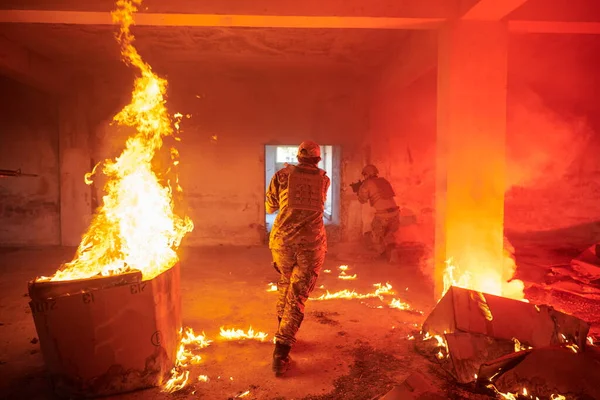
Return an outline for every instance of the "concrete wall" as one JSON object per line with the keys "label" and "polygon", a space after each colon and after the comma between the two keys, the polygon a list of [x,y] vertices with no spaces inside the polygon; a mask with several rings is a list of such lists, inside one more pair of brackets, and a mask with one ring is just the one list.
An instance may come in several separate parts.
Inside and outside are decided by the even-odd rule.
{"label": "concrete wall", "polygon": [[[168,107],[171,113],[179,112],[192,116],[182,122],[181,142],[177,146],[180,152],[180,181],[184,191],[183,202],[195,225],[195,230],[185,240],[186,245],[217,244],[255,245],[265,243],[264,210],[265,172],[264,145],[296,143],[309,139],[325,144],[342,145],[342,166],[341,225],[330,228],[329,237],[331,241],[357,239],[360,234],[360,218],[355,218],[356,211],[351,203],[356,201],[350,189],[345,190],[347,183],[359,177],[362,141],[367,128],[367,100],[362,87],[353,80],[342,78],[335,74],[322,74],[298,73],[294,75],[257,74],[251,76],[179,77],[170,75]],[[122,147],[127,133],[109,124],[107,119],[97,130],[94,160],[117,156]]]}
{"label": "concrete wall", "polygon": [[[566,229],[568,234],[591,243],[600,238],[600,203],[597,198],[600,191],[600,159],[596,156],[600,151],[600,107],[594,96],[600,89],[600,83],[594,69],[598,62],[596,54],[600,54],[600,39],[595,36],[556,36],[553,42],[543,35],[515,36],[511,37],[509,56],[509,74],[507,152],[508,174],[505,220],[506,230],[513,232],[530,232]],[[373,160],[394,185],[405,214],[415,214],[417,224],[404,228],[400,240],[432,242],[435,170],[436,100],[437,74],[434,70],[407,87],[395,87],[384,80],[376,87],[370,115],[371,123],[370,134]]]}
{"label": "concrete wall", "polygon": [[58,108],[55,100],[32,89],[0,76],[0,169],[20,169],[24,172],[39,174],[39,177],[0,178],[0,245],[55,245],[60,243],[60,223],[58,141]]}

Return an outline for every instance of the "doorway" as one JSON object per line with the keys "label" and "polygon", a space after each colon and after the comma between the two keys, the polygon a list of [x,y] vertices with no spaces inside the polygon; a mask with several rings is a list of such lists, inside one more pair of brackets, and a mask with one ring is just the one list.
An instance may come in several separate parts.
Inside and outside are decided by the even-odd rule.
{"label": "doorway", "polygon": [[[336,145],[320,145],[321,153],[321,160],[317,166],[326,171],[327,175],[331,181],[327,194],[324,213],[324,222],[326,225],[335,224],[339,224],[340,170],[340,148]],[[297,151],[299,144],[293,145],[265,145],[265,193],[275,172],[285,167],[285,164],[297,165]],[[265,228],[269,234],[278,212],[271,214],[265,213]]]}

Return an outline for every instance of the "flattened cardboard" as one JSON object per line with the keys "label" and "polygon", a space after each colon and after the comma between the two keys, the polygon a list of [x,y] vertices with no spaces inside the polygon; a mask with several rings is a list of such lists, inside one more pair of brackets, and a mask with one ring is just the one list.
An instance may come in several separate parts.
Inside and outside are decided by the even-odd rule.
{"label": "flattened cardboard", "polygon": [[[177,265],[151,280],[77,292],[43,300],[34,294],[30,305],[47,369],[58,394],[68,396],[91,397],[121,393],[163,384],[175,362],[181,324],[180,271]],[[30,287],[34,292],[36,284]]]}
{"label": "flattened cardboard", "polygon": [[516,337],[521,343],[536,347],[542,347],[563,342],[562,334],[571,342],[583,349],[589,329],[589,324],[573,316],[568,315],[555,310],[551,307],[544,305],[536,306],[529,303],[488,294],[484,294],[484,305],[491,312],[492,320],[488,320],[482,309],[482,302],[478,292],[456,287],[451,287],[425,321],[422,330],[432,335],[458,332],[480,333],[494,338],[510,340]]}

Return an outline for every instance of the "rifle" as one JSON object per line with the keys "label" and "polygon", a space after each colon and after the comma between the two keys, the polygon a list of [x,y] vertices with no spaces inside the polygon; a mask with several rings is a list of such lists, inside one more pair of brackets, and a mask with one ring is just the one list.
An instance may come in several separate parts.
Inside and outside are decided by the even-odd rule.
{"label": "rifle", "polygon": [[349,185],[352,189],[354,193],[358,193],[359,190],[364,181],[363,180],[359,180],[356,182],[352,183]]}
{"label": "rifle", "polygon": [[37,174],[33,174],[25,173],[21,172],[21,169],[15,170],[10,170],[0,169],[0,177],[20,177],[22,176],[35,177],[39,176]]}

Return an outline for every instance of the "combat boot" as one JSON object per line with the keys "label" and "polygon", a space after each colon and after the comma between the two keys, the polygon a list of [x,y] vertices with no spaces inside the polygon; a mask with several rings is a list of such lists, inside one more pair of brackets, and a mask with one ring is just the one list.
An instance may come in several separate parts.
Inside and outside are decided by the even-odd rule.
{"label": "combat boot", "polygon": [[272,369],[276,377],[281,377],[289,369],[290,363],[290,359],[289,355],[291,348],[291,346],[276,342],[273,357]]}

